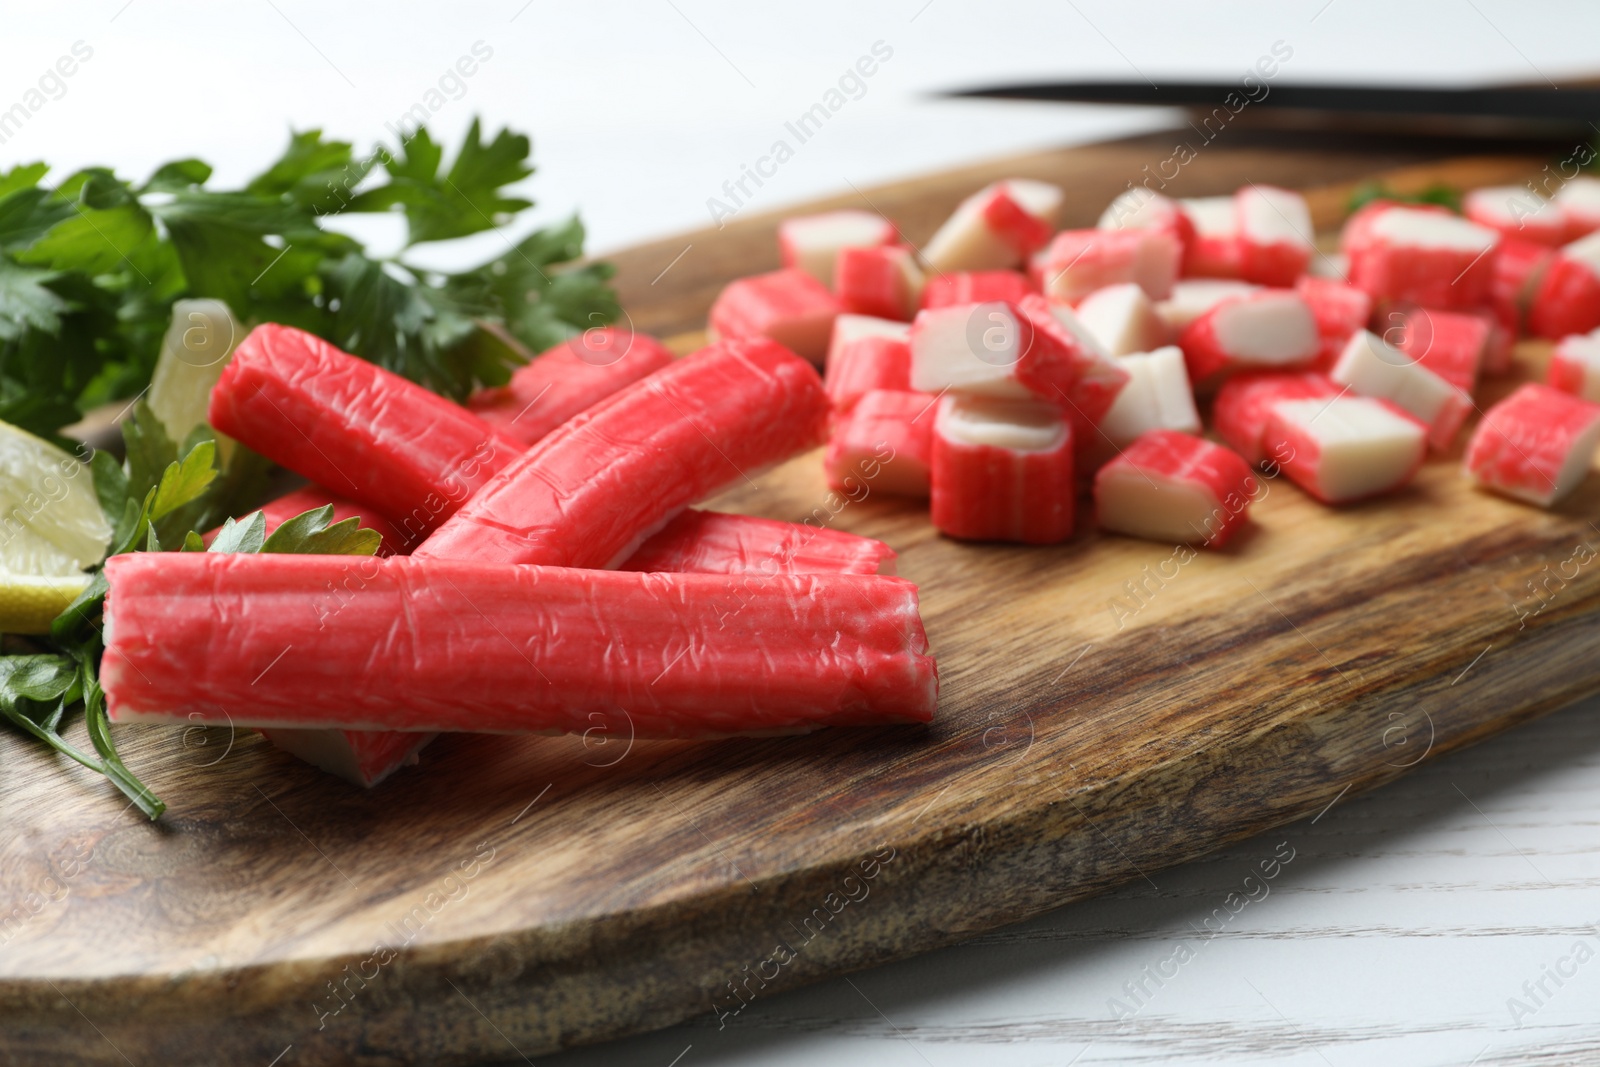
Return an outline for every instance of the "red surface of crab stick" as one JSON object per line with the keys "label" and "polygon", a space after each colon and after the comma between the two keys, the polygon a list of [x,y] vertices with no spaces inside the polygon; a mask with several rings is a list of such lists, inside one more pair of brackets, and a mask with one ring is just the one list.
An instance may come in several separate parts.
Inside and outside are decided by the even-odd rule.
{"label": "red surface of crab stick", "polygon": [[287,326],[268,324],[257,327],[242,341],[212,392],[207,421],[219,432],[319,484],[374,509],[410,533],[427,534],[525,448],[520,442],[504,437],[463,407],[362,359],[347,354],[315,336]]}
{"label": "red surface of crab stick", "polygon": [[592,567],[616,566],[678,511],[822,441],[829,404],[815,369],[779,344],[766,339],[718,342],[629,386],[599,406],[575,417],[519,456],[415,550],[414,558]]}
{"label": "red surface of crab stick", "polygon": [[508,385],[480,390],[467,399],[467,407],[500,432],[530,446],[564,422],[623,387],[673,362],[673,354],[652,337],[621,328],[606,327],[589,330],[553,347],[513,373]]}
{"label": "red surface of crab stick", "polygon": [[940,402],[933,438],[931,470],[931,522],[948,536],[971,540],[989,540],[1040,544],[1064,541],[1072,534],[1075,490],[1072,427],[1057,407],[1039,402],[950,395]]}
{"label": "red surface of crab stick", "polygon": [[1256,373],[1235,376],[1227,381],[1218,392],[1213,405],[1212,419],[1215,432],[1250,464],[1261,464],[1271,458],[1265,451],[1263,436],[1274,406],[1281,400],[1329,399],[1340,394],[1341,389],[1321,374]]}
{"label": "red surface of crab stick", "polygon": [[1152,540],[1220,547],[1248,522],[1248,507],[1259,489],[1259,481],[1243,458],[1229,449],[1190,434],[1168,430],[1147,432],[1098,472],[1093,483],[1097,520],[1103,529]]}
{"label": "red surface of crab stick", "polygon": [[1546,508],[1573,491],[1589,473],[1600,437],[1600,406],[1543,384],[1527,383],[1487,411],[1468,442],[1464,463],[1465,472],[1478,485]]}
{"label": "red surface of crab stick", "polygon": [[591,571],[396,557],[361,561],[363,582],[331,613],[318,613],[314,590],[340,578],[354,563],[332,556],[139,553],[114,557],[107,565],[106,649],[100,674],[112,720],[184,723],[225,719],[243,726],[514,733],[588,730],[595,714],[628,718],[636,736],[689,738],[753,732],[805,731],[819,726],[927,722],[934,714],[938,686],[911,583],[894,577],[850,575],[728,576]]}
{"label": "red surface of crab stick", "polygon": [[682,512],[622,564],[620,570],[633,571],[769,575],[778,574],[894,574],[897,553],[881,541],[819,526],[691,509]]}

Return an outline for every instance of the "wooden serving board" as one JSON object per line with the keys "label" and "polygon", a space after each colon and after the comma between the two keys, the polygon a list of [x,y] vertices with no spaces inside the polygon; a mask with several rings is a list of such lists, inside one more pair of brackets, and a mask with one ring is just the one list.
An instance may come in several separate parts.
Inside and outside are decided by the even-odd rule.
{"label": "wooden serving board", "polygon": [[[105,783],[8,734],[0,740],[0,1054],[6,1063],[203,1064],[464,1063],[522,1057],[663,1025],[832,974],[951,943],[1185,860],[1390,780],[1427,756],[1469,743],[1600,688],[1599,477],[1549,514],[1467,489],[1451,461],[1430,463],[1413,489],[1392,499],[1330,511],[1285,484],[1270,483],[1252,530],[1225,551],[1199,553],[1086,531],[1059,548],[970,546],[937,537],[919,507],[875,496],[839,507],[810,455],[719,503],[792,521],[812,517],[890,542],[918,584],[944,687],[933,726],[707,743],[630,742],[625,736],[441,738],[415,767],[365,794],[281,754],[244,731],[122,728],[128,760],[171,805],[159,825],[140,820]],[[1185,196],[1228,191],[1244,179],[1310,187],[1319,225],[1335,225],[1349,182],[1386,168],[1397,183],[1497,183],[1535,175],[1544,160],[1516,154],[1424,164],[1434,146],[1266,148],[1241,134],[1231,145],[1208,146],[1171,190]],[[1066,183],[1078,226],[1171,146],[1166,136],[1042,154],[867,191],[832,203],[872,203],[921,240],[966,191],[1012,173]],[[627,307],[640,329],[694,330],[724,279],[772,266],[772,218],[758,218],[617,255]]]}

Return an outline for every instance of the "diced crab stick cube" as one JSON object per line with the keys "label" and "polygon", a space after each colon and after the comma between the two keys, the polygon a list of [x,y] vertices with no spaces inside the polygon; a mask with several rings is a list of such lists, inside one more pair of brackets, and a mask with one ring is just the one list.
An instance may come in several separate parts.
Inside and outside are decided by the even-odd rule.
{"label": "diced crab stick cube", "polygon": [[1234,196],[1241,273],[1246,280],[1269,286],[1290,287],[1305,273],[1314,252],[1312,219],[1304,197],[1296,192],[1272,186],[1250,183],[1238,190]]}
{"label": "diced crab stick cube", "polygon": [[866,337],[886,337],[904,340],[909,339],[910,325],[905,322],[855,314],[842,314],[835,321],[825,362],[830,364],[838,358],[843,349],[857,340]]}
{"label": "diced crab stick cube", "polygon": [[834,294],[811,275],[796,269],[786,269],[739,279],[724,287],[709,312],[709,340],[742,340],[761,337],[773,340],[815,364],[821,364],[827,349],[834,321],[840,313],[840,306]]}
{"label": "diced crab stick cube", "polygon": [[893,245],[899,240],[895,225],[879,215],[861,210],[841,210],[813,215],[788,218],[778,225],[778,240],[783,267],[802,270],[830,289],[834,286],[836,262],[842,249]]}
{"label": "diced crab stick cube", "polygon": [[1497,231],[1505,236],[1549,246],[1560,245],[1566,241],[1566,222],[1560,206],[1552,200],[1547,200],[1525,185],[1477,188],[1466,193],[1462,201],[1464,215],[1473,222]]}
{"label": "diced crab stick cube", "polygon": [[1278,401],[1273,406],[1262,438],[1266,452],[1296,484],[1324,503],[1340,504],[1388,492],[1409,483],[1428,451],[1425,425],[1386,401],[1347,395],[1336,397]]}
{"label": "diced crab stick cube", "polygon": [[376,786],[402,767],[418,762],[418,752],[436,737],[437,733],[376,730],[292,729],[263,729],[258,731],[273,745],[320,769],[363,787]]}
{"label": "diced crab stick cube", "polygon": [[1438,450],[1447,450],[1474,406],[1466,393],[1417,361],[1415,357],[1391,345],[1369,331],[1362,331],[1351,338],[1329,375],[1334,384],[1348,386],[1355,395],[1389,401],[1427,426],[1429,443]]}
{"label": "diced crab stick cube", "polygon": [[823,726],[927,722],[934,714],[938,685],[911,582],[890,576],[661,574],[393,557],[365,560],[361,581],[330,618],[316,616],[317,590],[348,575],[353,561],[340,555],[129,553],[107,561],[106,648],[100,672],[110,718],[118,722],[233,723],[243,726],[506,733],[583,732],[613,715],[637,737],[692,737],[803,731]]}
{"label": "diced crab stick cube", "polygon": [[1178,203],[1190,222],[1193,234],[1185,249],[1182,272],[1185,277],[1239,278],[1243,276],[1243,253],[1238,230],[1237,208],[1233,196],[1182,199]]}
{"label": "diced crab stick cube", "polygon": [[1138,229],[1114,230],[1089,229],[1060,231],[1029,263],[1030,274],[1041,293],[1054,300],[1074,304],[1095,290],[1121,283],[1138,283],[1152,300],[1166,299],[1177,276],[1183,249],[1170,232]]}
{"label": "diced crab stick cube", "polygon": [[922,294],[921,309],[936,308],[1001,300],[1015,303],[1035,291],[1029,279],[1021,272],[1010,270],[953,272],[929,278]]}
{"label": "diced crab stick cube", "polygon": [[881,541],[825,527],[694,509],[683,511],[622,564],[620,570],[686,573],[770,574],[823,573],[894,574],[897,554]]}
{"label": "diced crab stick cube", "polygon": [[1309,304],[1293,290],[1264,289],[1223,301],[1193,321],[1179,336],[1179,344],[1184,352],[1192,382],[1200,388],[1224,375],[1244,370],[1273,368],[1282,369],[1308,366],[1321,351],[1317,323]]}
{"label": "diced crab stick cube", "polygon": [[1131,376],[1117,359],[1110,357],[1069,306],[1051,301],[1039,295],[1031,295],[1017,306],[1035,329],[1035,344],[1048,340],[1048,347],[1066,354],[1070,371],[1071,384],[1056,386],[1054,396],[1046,396],[1051,402],[1065,406],[1075,435],[1087,434],[1103,419]]}
{"label": "diced crab stick cube", "polygon": [[604,327],[588,330],[552,348],[515,371],[505,386],[482,389],[468,398],[467,407],[501,432],[530,446],[565,421],[627,385],[673,362],[673,354],[652,337],[625,329]]}
{"label": "diced crab stick cube", "polygon": [[1118,360],[1119,366],[1131,376],[1098,426],[1099,431],[1111,445],[1120,449],[1151,430],[1174,430],[1192,433],[1200,432],[1200,423],[1181,350],[1174,346],[1164,346],[1150,352],[1128,355]]}
{"label": "diced crab stick cube", "polygon": [[1253,284],[1233,279],[1185,278],[1175,282],[1168,298],[1154,306],[1171,334],[1176,335],[1196,319],[1225,300],[1254,292],[1261,288]]}
{"label": "diced crab stick cube", "polygon": [[1575,489],[1589,472],[1600,437],[1600,406],[1548,386],[1528,382],[1486,412],[1469,442],[1464,463],[1466,474],[1481,486],[1542,507],[1550,507]]}
{"label": "diced crab stick cube", "polygon": [[1398,330],[1385,330],[1385,340],[1398,340],[1399,349],[1416,362],[1468,395],[1475,389],[1479,372],[1494,341],[1497,328],[1491,317],[1474,313],[1442,311],[1413,307],[1391,313],[1399,317]]}
{"label": "diced crab stick cube", "polygon": [[1495,254],[1490,296],[1490,304],[1503,327],[1514,336],[1525,332],[1534,298],[1550,265],[1556,258],[1556,251],[1543,245],[1513,238],[1504,238]]}
{"label": "diced crab stick cube", "polygon": [[1600,228],[1600,178],[1584,175],[1580,175],[1567,180],[1555,193],[1553,199],[1560,209],[1565,223],[1565,241],[1570,242]]}
{"label": "diced crab stick cube", "polygon": [[1177,201],[1143,187],[1133,187],[1118,196],[1103,212],[1097,224],[1098,229],[1142,229],[1166,231],[1176,238],[1181,247],[1186,247],[1194,235],[1194,225]]}
{"label": "diced crab stick cube", "polygon": [[1072,431],[1058,408],[1039,402],[948,395],[939,404],[934,430],[931,473],[931,519],[935,528],[959,539],[1044,544],[1064,541],[1072,534],[1075,491]]}
{"label": "diced crab stick cube", "polygon": [[1408,300],[1426,306],[1450,309],[1471,308],[1488,302],[1493,282],[1495,251],[1501,239],[1497,231],[1445,212],[1389,204],[1366,215],[1358,225],[1347,226],[1345,250],[1350,260],[1350,282],[1381,300]]}
{"label": "diced crab stick cube", "polygon": [[1600,333],[1569,335],[1561,340],[1553,350],[1547,371],[1547,382],[1549,386],[1591,402],[1600,402]]}
{"label": "diced crab stick cube", "polygon": [[1561,247],[1548,267],[1535,292],[1529,313],[1528,325],[1531,332],[1540,337],[1555,339],[1576,333],[1585,333],[1600,326],[1600,231]]}
{"label": "diced crab stick cube", "polygon": [[875,390],[866,393],[834,430],[825,453],[824,464],[829,487],[855,500],[875,492],[925,498],[929,492],[932,429],[935,419],[936,397],[908,391]]}
{"label": "diced crab stick cube", "polygon": [[935,272],[972,271],[1015,267],[1047,242],[1056,225],[1065,197],[1061,187],[1035,180],[1011,179],[988,185],[959,204],[952,215],[923,247],[922,256]]}
{"label": "diced crab stick cube", "polygon": [[1094,480],[1094,497],[1098,524],[1105,530],[1163,542],[1221,547],[1248,522],[1248,507],[1260,484],[1248,464],[1233,451],[1193,435],[1172,430],[1155,430],[1143,435],[1097,473]]}
{"label": "diced crab stick cube", "polygon": [[878,335],[868,335],[843,343],[830,357],[824,374],[824,384],[835,413],[846,413],[868,392],[874,390],[909,391],[911,355],[907,338]]}
{"label": "diced crab stick cube", "polygon": [[241,342],[212,392],[207,419],[213,427],[276,463],[371,508],[414,536],[423,536],[443,522],[474,493],[525,450],[521,442],[501,434],[466,409],[372,363],[343,352],[314,335],[285,325],[259,325]]}
{"label": "diced crab stick cube", "polygon": [[1366,327],[1372,315],[1373,301],[1364,291],[1339,281],[1307,275],[1298,280],[1295,289],[1312,310],[1320,342],[1320,349],[1317,361],[1319,367],[1330,367],[1342,351],[1350,336]]}
{"label": "diced crab stick cube", "polygon": [[822,441],[829,402],[813,367],[773,341],[757,339],[718,342],[637,382],[564,425],[512,461],[414,551],[413,558],[460,559],[573,567],[615,566],[682,509]]}
{"label": "diced crab stick cube", "polygon": [[995,302],[920,311],[911,329],[911,389],[936,395],[947,390],[1010,399],[1042,399],[1060,404],[1070,397],[1087,368],[1099,355],[1091,338],[1074,334],[1058,326],[1041,298],[1033,295],[1030,315],[1023,305]]}
{"label": "diced crab stick cube", "polygon": [[926,281],[911,249],[898,245],[881,245],[872,247],[840,249],[834,275],[835,293],[844,312],[900,320],[909,320],[918,308]]}
{"label": "diced crab stick cube", "polygon": [[1077,319],[1110,356],[1119,356],[1150,351],[1166,343],[1168,334],[1166,326],[1142,288],[1134,283],[1123,283],[1095,291],[1085,298],[1076,309]]}
{"label": "diced crab stick cube", "polygon": [[1213,404],[1212,415],[1213,428],[1220,437],[1252,465],[1260,465],[1272,458],[1265,451],[1264,435],[1274,405],[1283,400],[1330,399],[1343,391],[1320,373],[1272,373],[1237,374],[1220,387]]}

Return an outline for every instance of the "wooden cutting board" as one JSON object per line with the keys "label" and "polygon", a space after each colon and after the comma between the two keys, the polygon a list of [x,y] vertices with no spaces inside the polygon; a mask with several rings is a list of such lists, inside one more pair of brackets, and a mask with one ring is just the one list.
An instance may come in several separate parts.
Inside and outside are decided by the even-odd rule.
{"label": "wooden cutting board", "polygon": [[[961,545],[936,536],[919,507],[875,496],[839,507],[809,455],[719,502],[722,506],[879,536],[901,552],[901,572],[918,582],[944,688],[933,726],[707,743],[633,742],[619,735],[553,738],[445,737],[386,785],[365,794],[285,756],[243,731],[122,727],[127,759],[171,806],[159,825],[140,820],[105,783],[8,734],[0,739],[0,1051],[5,1063],[203,1064],[459,1063],[531,1056],[716,1011],[730,1024],[744,999],[947,944],[1191,858],[1394,778],[1412,765],[1600,689],[1599,476],[1549,514],[1467,489],[1451,461],[1430,463],[1413,489],[1392,499],[1331,511],[1273,482],[1251,532],[1218,553],[1086,533],[1048,549]],[[1425,162],[1437,145],[1265,147],[1242,134],[1205,149],[1170,190],[1182,196],[1226,192],[1245,179],[1308,187],[1320,226],[1335,225],[1351,181],[1383,170],[1398,184],[1520,182],[1545,160],[1516,154]],[[920,242],[964,193],[1008,173],[1063,182],[1072,194],[1069,224],[1084,225],[1144,166],[1171,154],[1169,135],[1026,157],[854,193],[829,204],[875,205]],[[770,216],[616,255],[625,302],[636,325],[669,334],[696,328],[724,280],[774,265]],[[1526,345],[1519,373],[1535,374],[1539,352]]]}

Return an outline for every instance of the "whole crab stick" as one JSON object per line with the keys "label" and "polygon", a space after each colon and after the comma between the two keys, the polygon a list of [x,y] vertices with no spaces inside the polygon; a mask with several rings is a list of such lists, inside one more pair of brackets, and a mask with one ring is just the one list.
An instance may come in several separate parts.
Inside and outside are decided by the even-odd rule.
{"label": "whole crab stick", "polygon": [[512,733],[585,731],[594,727],[593,715],[627,720],[638,737],[692,738],[743,733],[799,732],[822,726],[925,722],[934,716],[938,686],[911,583],[894,577],[853,575],[751,576],[611,572],[396,557],[366,561],[362,582],[331,616],[318,617],[314,592],[350,569],[351,560],[329,556],[134,553],[107,563],[106,648],[100,671],[111,719],[185,724],[226,718],[245,726]]}
{"label": "whole crab stick", "polygon": [[498,431],[527,445],[532,445],[565,421],[629,384],[673,362],[673,354],[652,337],[625,329],[605,327],[586,331],[550,349],[514,372],[505,386],[479,390],[467,399],[467,407]]}
{"label": "whole crab stick", "polygon": [[629,571],[735,574],[894,574],[897,554],[884,542],[824,527],[694,509],[684,511],[640,547],[619,569]]}
{"label": "whole crab stick", "polygon": [[810,365],[776,342],[761,338],[718,342],[633,384],[557,429],[498,473],[413,553],[414,558],[592,567],[616,566],[681,509],[823,440],[829,404],[819,376]]}
{"label": "whole crab stick", "polygon": [[243,339],[212,392],[208,420],[213,428],[276,462],[341,495],[371,507],[410,534],[424,535],[445,520],[493,475],[524,450],[522,443],[500,434],[464,408],[376,365],[348,354],[309,333],[290,327],[265,323]]}

